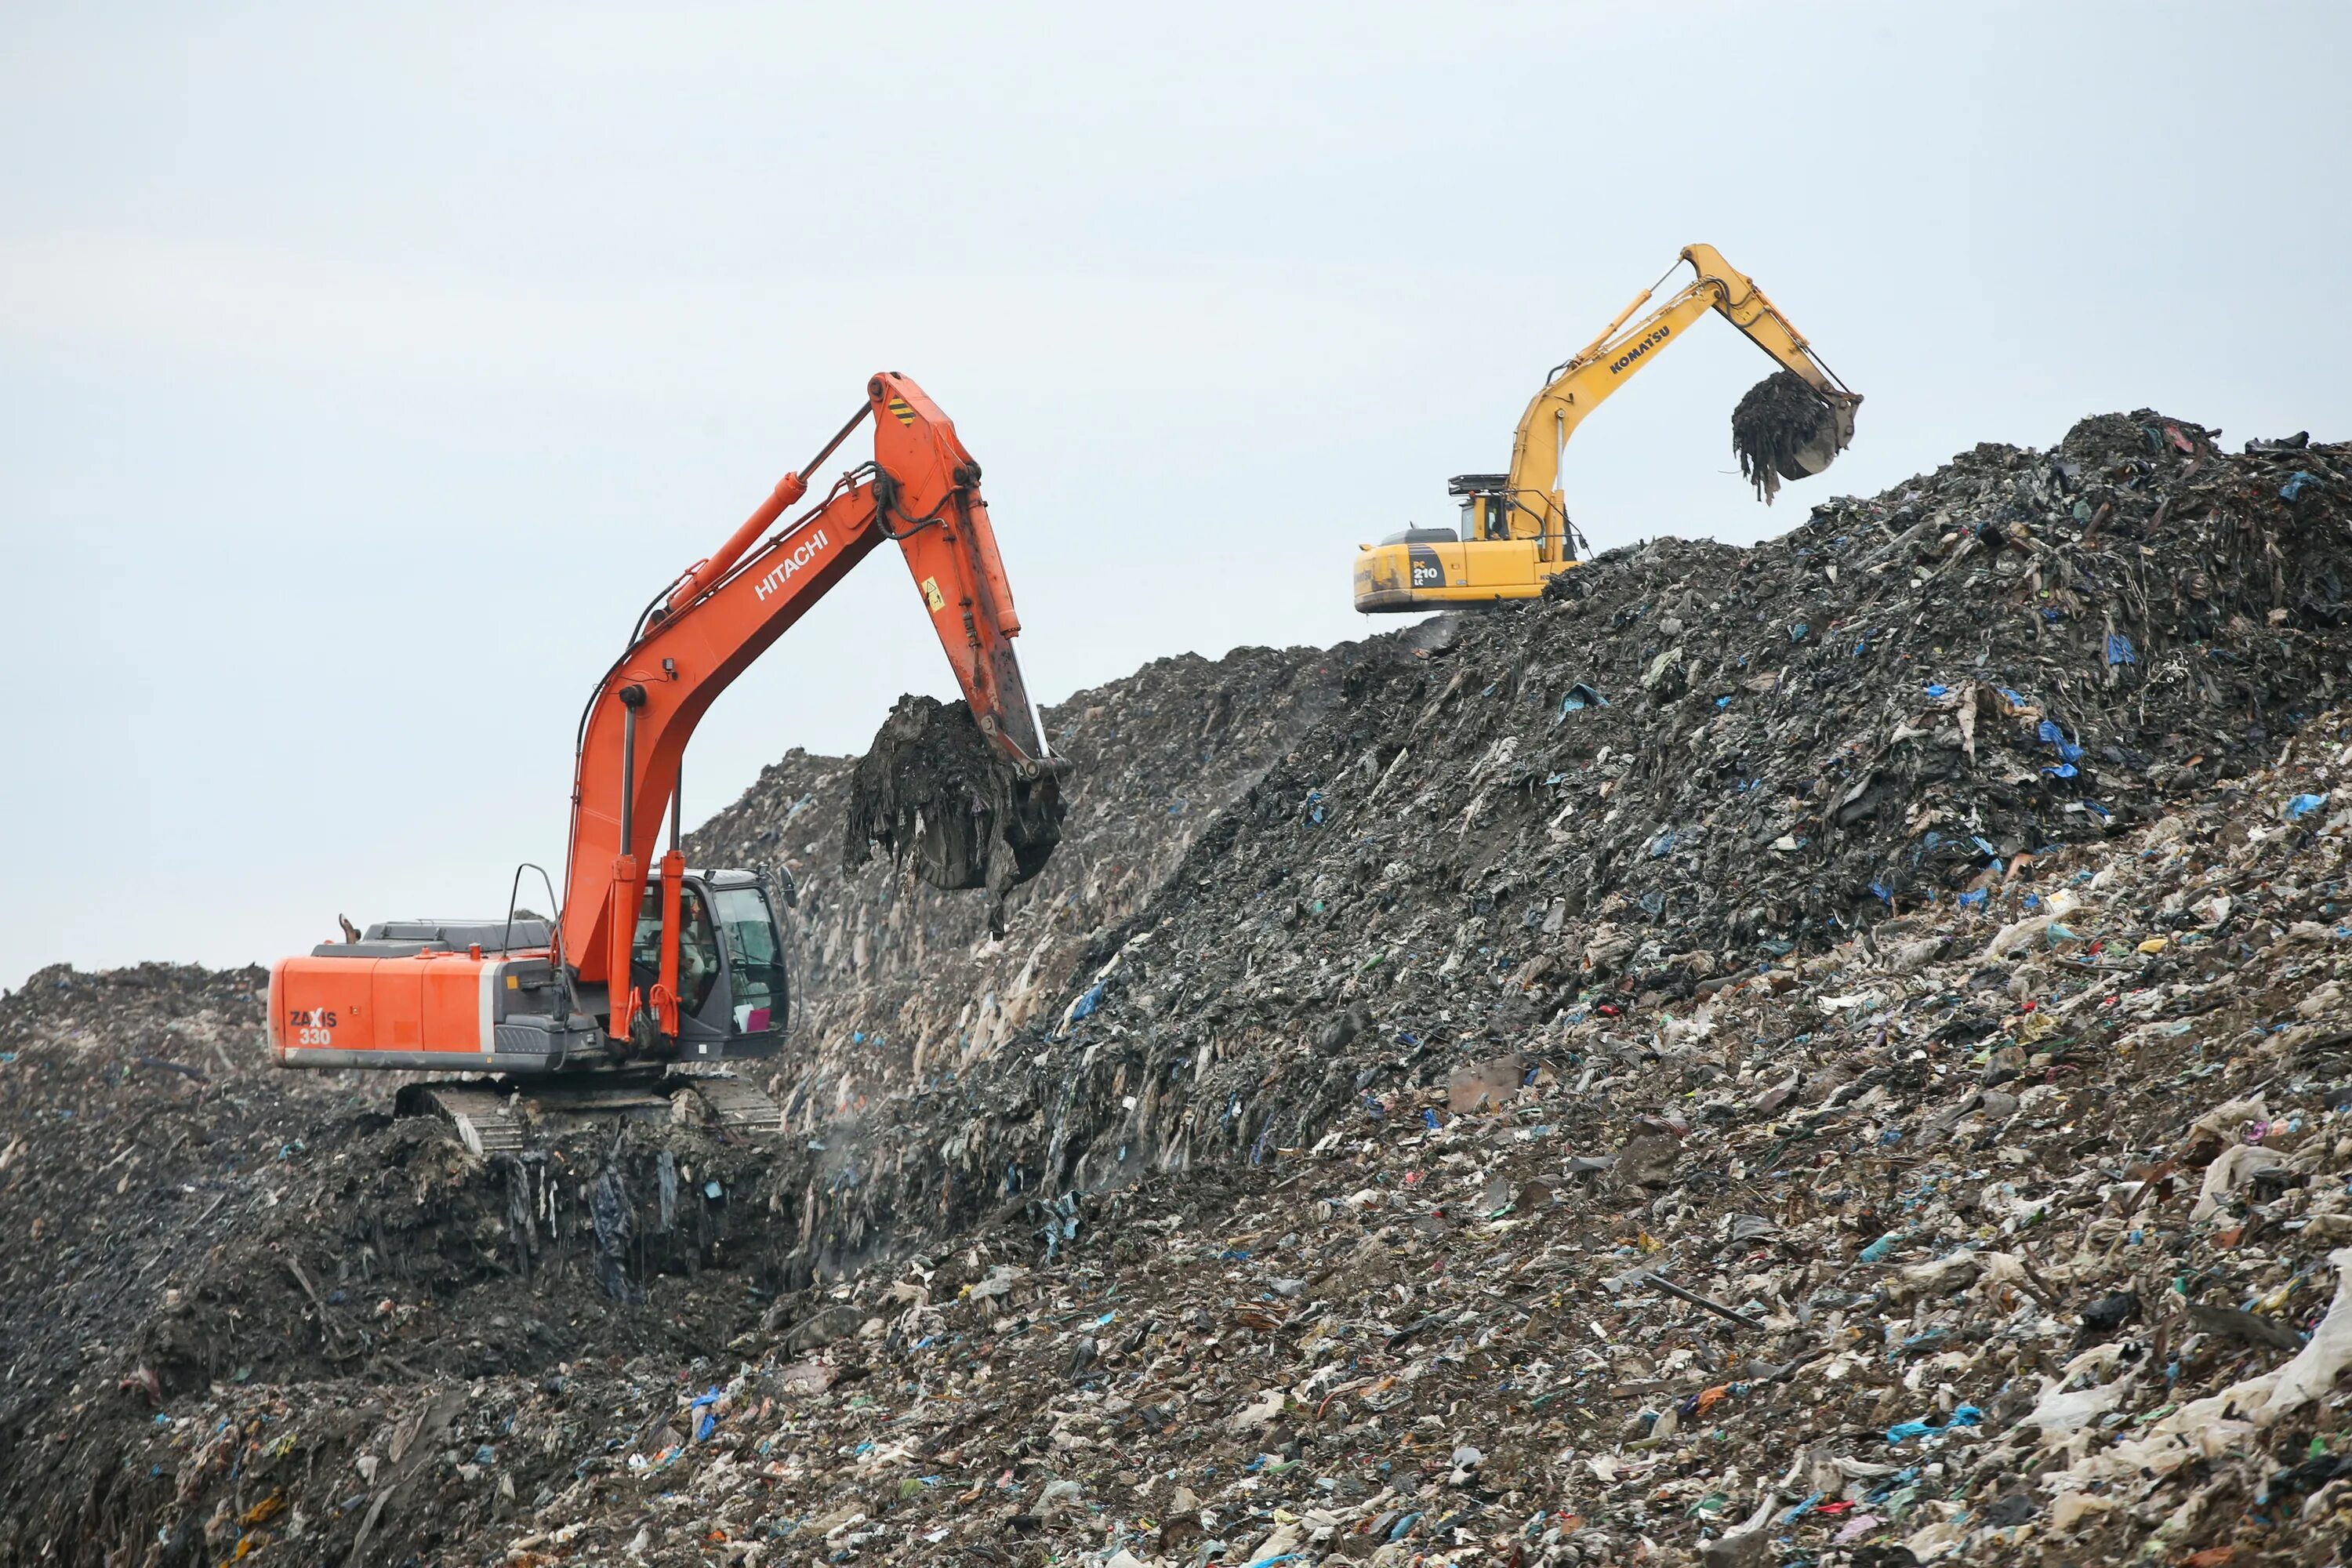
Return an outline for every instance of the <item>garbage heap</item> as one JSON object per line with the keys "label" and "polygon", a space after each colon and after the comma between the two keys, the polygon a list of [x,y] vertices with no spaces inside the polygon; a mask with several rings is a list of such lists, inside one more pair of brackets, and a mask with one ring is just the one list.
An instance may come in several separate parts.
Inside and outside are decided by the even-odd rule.
{"label": "garbage heap", "polygon": [[[2147,412],[2084,420],[2051,452],[1987,445],[1874,500],[1833,500],[1790,534],[1748,550],[1667,539],[1612,553],[1561,577],[1553,597],[1436,622],[1348,648],[1325,713],[1287,734],[1232,806],[1159,853],[1181,858],[1131,882],[1139,908],[1112,922],[1052,902],[1097,857],[1081,792],[1066,865],[1013,898],[1013,937],[949,952],[913,915],[936,904],[845,898],[829,910],[821,1044],[775,1086],[824,1158],[809,1157],[793,1286],[1038,1198],[1313,1144],[1380,1088],[1527,1044],[1596,989],[1636,1006],[1675,1005],[1756,964],[1779,965],[1924,909],[1981,909],[2057,855],[2155,821],[2187,794],[2260,767],[2330,699],[2351,642],[2341,591],[2352,569],[2345,449],[2284,441],[2227,454],[2196,424]],[[1148,794],[1125,785],[1107,797],[1145,843]],[[907,984],[867,986],[854,968],[915,956]]]}
{"label": "garbage heap", "polygon": [[[485,1163],[435,1120],[392,1120],[395,1074],[280,1071],[266,1054],[267,972],[150,964],[93,975],[54,965],[0,1000],[0,1313],[7,1345],[0,1397],[0,1563],[218,1560],[206,1524],[176,1505],[173,1471],[125,1468],[126,1443],[144,1445],[155,1415],[220,1391],[257,1389],[312,1416],[303,1454],[320,1453],[322,1412],[502,1375],[534,1383],[584,1352],[688,1360],[759,1323],[785,1256],[799,1243],[768,1140],[744,1142],[688,1120],[537,1124],[524,1153]],[[382,1522],[377,1548],[430,1527],[429,1517]]]}
{"label": "garbage heap", "polygon": [[[237,1139],[194,1188],[230,1188],[240,1228],[194,1258],[110,1252],[109,1299],[171,1326],[48,1346],[45,1402],[16,1406],[0,1466],[0,1560],[778,1563],[1785,1562],[2326,1561],[2345,1534],[2352,1064],[2342,714],[2347,452],[2295,439],[2224,454],[2210,430],[2147,413],[2084,421],[2052,452],[1984,447],[1877,499],[1832,501],[1792,534],[1746,552],[1662,540],[1580,567],[1552,598],[1318,653],[1170,662],[1049,716],[1080,769],[1064,845],[989,939],[979,903],[835,868],[847,764],[793,756],[706,834],[699,859],[803,866],[808,1054],[778,1066],[793,1137],[698,1198],[707,1145],[674,1148],[678,1224],[721,1226],[628,1259],[643,1299],[616,1300],[529,1258],[595,1257],[598,1212],[406,1131],[288,1103],[269,1152],[261,1099],[206,1112]],[[34,1151],[64,1151],[109,1084],[59,1092],[1,1102]],[[626,1173],[634,1239],[654,1238],[658,1152]],[[95,1215],[108,1205],[125,1121],[74,1179]],[[247,1359],[257,1321],[289,1348]],[[40,1243],[7,1231],[16,1279]]]}
{"label": "garbage heap", "polygon": [[[527,1153],[484,1166],[433,1122],[392,1121],[393,1075],[276,1070],[265,1050],[266,972],[152,965],[93,974],[55,965],[0,999],[0,1315],[10,1333],[0,1433],[38,1436],[0,1440],[0,1563],[204,1554],[222,1521],[177,1507],[169,1473],[121,1473],[124,1436],[211,1387],[268,1389],[289,1408],[365,1411],[454,1381],[540,1375],[590,1353],[676,1364],[761,1328],[786,1284],[856,1255],[803,1195],[856,1179],[866,1156],[856,1134],[746,1144],[691,1121],[600,1128],[534,1123]],[[985,899],[940,893],[883,865],[839,869],[850,763],[792,754],[713,827],[743,832],[711,857],[723,865],[797,863],[805,895],[790,921],[796,977],[814,996],[795,1026],[835,1114],[903,1090],[915,1029],[877,1029],[853,996],[914,1023],[953,1022],[973,991],[997,994],[983,1026],[1010,1038],[1103,928],[1126,921],[1180,858],[1182,844],[1242,791],[1338,689],[1338,661],[1318,649],[1167,660],[1049,711],[1063,749],[1084,760],[1080,858],[1058,858],[1016,922],[1017,950],[985,941]],[[368,1530],[369,1551],[397,1558],[443,1526],[408,1490]]]}
{"label": "garbage heap", "polygon": [[820,1096],[837,1103],[956,1081],[956,1074],[1030,1040],[1063,1000],[1062,983],[1097,947],[1115,948],[1203,833],[1334,707],[1355,648],[1239,648],[1214,661],[1193,655],[1167,658],[1042,710],[1050,744],[1074,764],[1062,787],[1068,808],[1061,849],[1006,901],[1007,931],[992,937],[986,899],[939,889],[879,857],[844,856],[856,761],[791,751],[737,801],[688,837],[694,862],[787,873],[799,890],[786,930],[797,994],[793,1028],[801,1074],[776,1086],[806,1108]]}
{"label": "garbage heap", "polygon": [[[1382,1079],[1315,1142],[1049,1199],[782,1303],[768,1322],[691,1358],[589,1352],[536,1376],[216,1388],[165,1405],[121,1451],[119,1489],[152,1496],[166,1562],[244,1552],[351,1560],[362,1550],[501,1563],[1456,1563],[2166,1562],[2321,1564],[2337,1561],[2352,1505],[2352,1029],[2345,1026],[2352,718],[2315,714],[2270,767],[2178,797],[2154,825],[2037,858],[1978,905],[1941,900],[1781,964],[1747,963],[1676,1000],[1594,984],[1517,1049]],[[1378,1058],[1418,1060],[1407,1030],[1377,1024]]]}
{"label": "garbage heap", "polygon": [[[89,1346],[121,1348],[151,1305],[135,1289],[141,1268],[162,1255],[193,1257],[231,1235],[228,1217],[186,1202],[184,1191],[222,1167],[267,1163],[315,1104],[281,1118],[284,1102],[272,1099],[268,1111],[193,1127],[181,1122],[184,1104],[257,1068],[268,974],[259,969],[219,972],[154,963],[100,975],[79,974],[61,965],[37,972],[0,1006],[0,1322],[7,1324],[5,1379],[0,1379],[0,1431],[38,1428],[44,1409],[72,1384]],[[153,1205],[120,1204],[132,1188],[171,1194]]]}

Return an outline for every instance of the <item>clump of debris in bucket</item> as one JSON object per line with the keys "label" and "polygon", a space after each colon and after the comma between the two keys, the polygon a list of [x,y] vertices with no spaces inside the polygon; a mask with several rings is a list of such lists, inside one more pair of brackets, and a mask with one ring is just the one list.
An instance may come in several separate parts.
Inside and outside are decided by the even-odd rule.
{"label": "clump of debris in bucket", "polygon": [[1759,499],[1770,503],[1783,479],[1799,478],[1811,471],[1800,459],[1809,448],[1818,448],[1825,439],[1834,443],[1832,408],[1827,399],[1800,375],[1783,369],[1759,382],[1741,397],[1731,416],[1733,445],[1743,476],[1753,484]]}
{"label": "clump of debris in bucket", "polygon": [[1026,779],[982,731],[966,703],[909,694],[901,699],[851,774],[844,861],[852,868],[865,861],[876,843],[932,886],[948,890],[985,888],[999,900],[1042,870],[1058,840],[1065,812],[1055,774]]}

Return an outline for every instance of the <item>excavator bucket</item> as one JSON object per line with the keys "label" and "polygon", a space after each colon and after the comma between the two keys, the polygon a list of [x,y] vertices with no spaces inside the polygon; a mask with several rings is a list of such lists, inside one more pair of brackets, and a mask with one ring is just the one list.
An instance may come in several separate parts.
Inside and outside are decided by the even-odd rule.
{"label": "excavator bucket", "polygon": [[1784,455],[1778,468],[1781,478],[1793,480],[1821,473],[1851,443],[1854,427],[1854,410],[1851,402],[1827,405],[1811,435],[1801,444]]}
{"label": "excavator bucket", "polygon": [[1759,498],[1769,504],[1782,479],[1800,479],[1824,470],[1852,439],[1858,397],[1848,395],[1824,395],[1792,372],[1781,371],[1759,383],[1745,395],[1732,415],[1733,443],[1744,475],[1755,485]]}

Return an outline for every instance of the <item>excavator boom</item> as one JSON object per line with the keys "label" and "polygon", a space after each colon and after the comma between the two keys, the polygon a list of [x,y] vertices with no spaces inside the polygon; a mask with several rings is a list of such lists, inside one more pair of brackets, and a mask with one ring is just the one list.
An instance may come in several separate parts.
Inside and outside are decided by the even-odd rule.
{"label": "excavator boom", "polygon": [[1461,476],[1451,488],[1465,501],[1458,540],[1433,530],[1416,530],[1360,551],[1355,572],[1356,606],[1366,613],[1427,609],[1537,595],[1553,574],[1574,566],[1581,543],[1558,485],[1567,441],[1583,419],[1711,310],[1723,317],[1782,367],[1758,393],[1787,375],[1801,383],[1796,407],[1818,420],[1798,438],[1782,437],[1773,464],[1756,482],[1767,500],[1780,479],[1820,471],[1851,439],[1859,396],[1844,387],[1764,292],[1710,246],[1694,243],[1676,260],[1693,268],[1692,281],[1635,321],[1658,287],[1643,290],[1586,346],[1556,369],[1528,405],[1516,429],[1508,474]]}
{"label": "excavator boom", "polygon": [[[562,907],[553,921],[509,916],[507,921],[387,922],[273,970],[271,1019],[276,1058],[287,1067],[457,1068],[523,1074],[771,1052],[782,1039],[784,1006],[780,947],[763,879],[746,872],[689,871],[678,845],[677,792],[686,746],[710,703],[856,564],[886,541],[897,543],[980,729],[1004,769],[1057,821],[1059,761],[1049,754],[1011,643],[1021,628],[980,487],[980,468],[945,416],[909,378],[889,372],[870,379],[864,405],[803,470],[786,476],[714,554],[686,571],[656,599],[592,694],[580,726]],[[809,489],[805,477],[867,420],[873,424],[874,458],[852,468],[804,515],[782,521]],[[666,818],[672,842],[655,858]]]}
{"label": "excavator boom", "polygon": [[[579,752],[562,938],[583,983],[593,985],[626,973],[625,959],[653,848],[668,816],[685,746],[709,703],[860,561],[885,540],[896,540],[979,725],[1014,767],[1035,779],[1047,754],[1011,642],[1020,626],[979,485],[980,469],[943,413],[905,376],[873,377],[866,416],[875,422],[875,462],[845,478],[819,506],[739,559],[699,565],[608,672],[587,713]],[[625,1026],[631,1009],[623,1000],[616,1027]]]}

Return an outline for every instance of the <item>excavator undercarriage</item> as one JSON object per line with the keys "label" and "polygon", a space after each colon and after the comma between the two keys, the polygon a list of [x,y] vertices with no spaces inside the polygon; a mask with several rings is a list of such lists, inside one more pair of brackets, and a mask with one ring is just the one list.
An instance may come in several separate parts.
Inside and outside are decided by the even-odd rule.
{"label": "excavator undercarriage", "polygon": [[575,1078],[523,1082],[495,1078],[431,1081],[404,1086],[395,1098],[395,1115],[436,1118],[447,1122],[466,1147],[480,1157],[523,1152],[539,1136],[562,1133],[583,1123],[622,1120],[702,1124],[747,1138],[782,1133],[783,1110],[760,1086],[734,1071],[723,1068],[656,1068],[583,1073]]}

